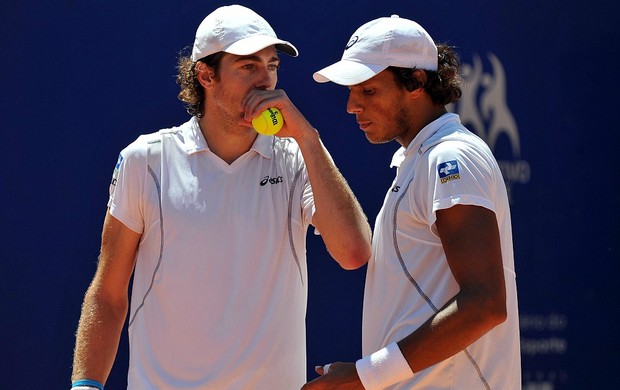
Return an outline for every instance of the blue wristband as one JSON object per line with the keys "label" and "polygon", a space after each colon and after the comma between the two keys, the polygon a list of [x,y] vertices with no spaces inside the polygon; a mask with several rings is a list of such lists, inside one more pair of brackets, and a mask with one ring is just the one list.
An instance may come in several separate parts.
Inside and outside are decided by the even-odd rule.
{"label": "blue wristband", "polygon": [[81,379],[83,380],[78,380],[72,383],[72,387],[85,386],[92,387],[100,390],[104,390],[104,385],[97,381],[93,380],[85,379]]}

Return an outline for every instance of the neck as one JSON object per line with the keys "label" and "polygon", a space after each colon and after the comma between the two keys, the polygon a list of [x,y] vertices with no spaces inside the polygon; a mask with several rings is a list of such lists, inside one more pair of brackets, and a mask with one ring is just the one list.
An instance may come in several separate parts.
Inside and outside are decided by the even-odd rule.
{"label": "neck", "polygon": [[412,116],[414,118],[412,122],[410,122],[410,129],[412,130],[407,133],[407,137],[397,140],[401,145],[406,148],[409,144],[417,135],[422,129],[446,113],[447,113],[445,106],[441,105],[439,106],[434,105],[426,107],[423,111],[416,113]]}
{"label": "neck", "polygon": [[238,158],[245,153],[250,150],[258,134],[251,128],[240,125],[236,123],[228,123],[217,118],[210,118],[207,114],[199,119],[199,123],[201,131],[206,141],[210,151],[227,163],[231,164]]}
{"label": "neck", "polygon": [[442,116],[447,113],[446,107],[442,105],[440,106],[436,106],[436,110],[430,110],[428,115],[426,124],[423,126],[425,126],[436,120]]}

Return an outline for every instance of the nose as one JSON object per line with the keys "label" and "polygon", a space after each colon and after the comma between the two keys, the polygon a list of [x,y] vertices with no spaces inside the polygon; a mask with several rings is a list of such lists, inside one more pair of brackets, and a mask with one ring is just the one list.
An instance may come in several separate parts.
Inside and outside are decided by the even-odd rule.
{"label": "nose", "polygon": [[273,89],[277,83],[277,71],[271,71],[267,66],[261,66],[257,72],[256,81],[256,87],[260,89]]}
{"label": "nose", "polygon": [[357,114],[361,112],[362,108],[358,100],[354,97],[352,92],[350,90],[348,98],[346,109],[349,114]]}

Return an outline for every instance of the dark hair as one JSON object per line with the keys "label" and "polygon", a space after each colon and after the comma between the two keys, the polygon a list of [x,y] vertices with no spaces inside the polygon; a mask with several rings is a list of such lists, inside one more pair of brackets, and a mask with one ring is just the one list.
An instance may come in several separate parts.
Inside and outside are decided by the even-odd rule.
{"label": "dark hair", "polygon": [[196,66],[198,62],[202,62],[212,69],[217,78],[220,61],[224,52],[218,52],[193,62],[189,56],[180,55],[178,60],[176,82],[180,86],[181,90],[177,96],[181,101],[185,103],[187,111],[191,116],[203,117],[203,105],[205,96],[205,92],[198,80]]}
{"label": "dark hair", "polygon": [[422,70],[426,75],[426,82],[415,77],[414,73],[417,69],[394,67],[388,68],[393,74],[398,84],[409,91],[422,87],[426,90],[435,104],[446,105],[457,101],[462,96],[463,79],[460,70],[460,61],[453,47],[443,44],[438,44],[438,71]]}

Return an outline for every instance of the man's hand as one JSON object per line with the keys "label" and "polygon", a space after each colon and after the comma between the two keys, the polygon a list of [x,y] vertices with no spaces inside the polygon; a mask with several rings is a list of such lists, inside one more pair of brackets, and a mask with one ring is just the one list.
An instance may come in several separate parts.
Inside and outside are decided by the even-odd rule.
{"label": "man's hand", "polygon": [[336,362],[330,364],[327,374],[323,371],[325,366],[319,366],[315,367],[315,371],[321,376],[304,385],[301,390],[365,390],[358,376],[354,363],[346,363]]}

